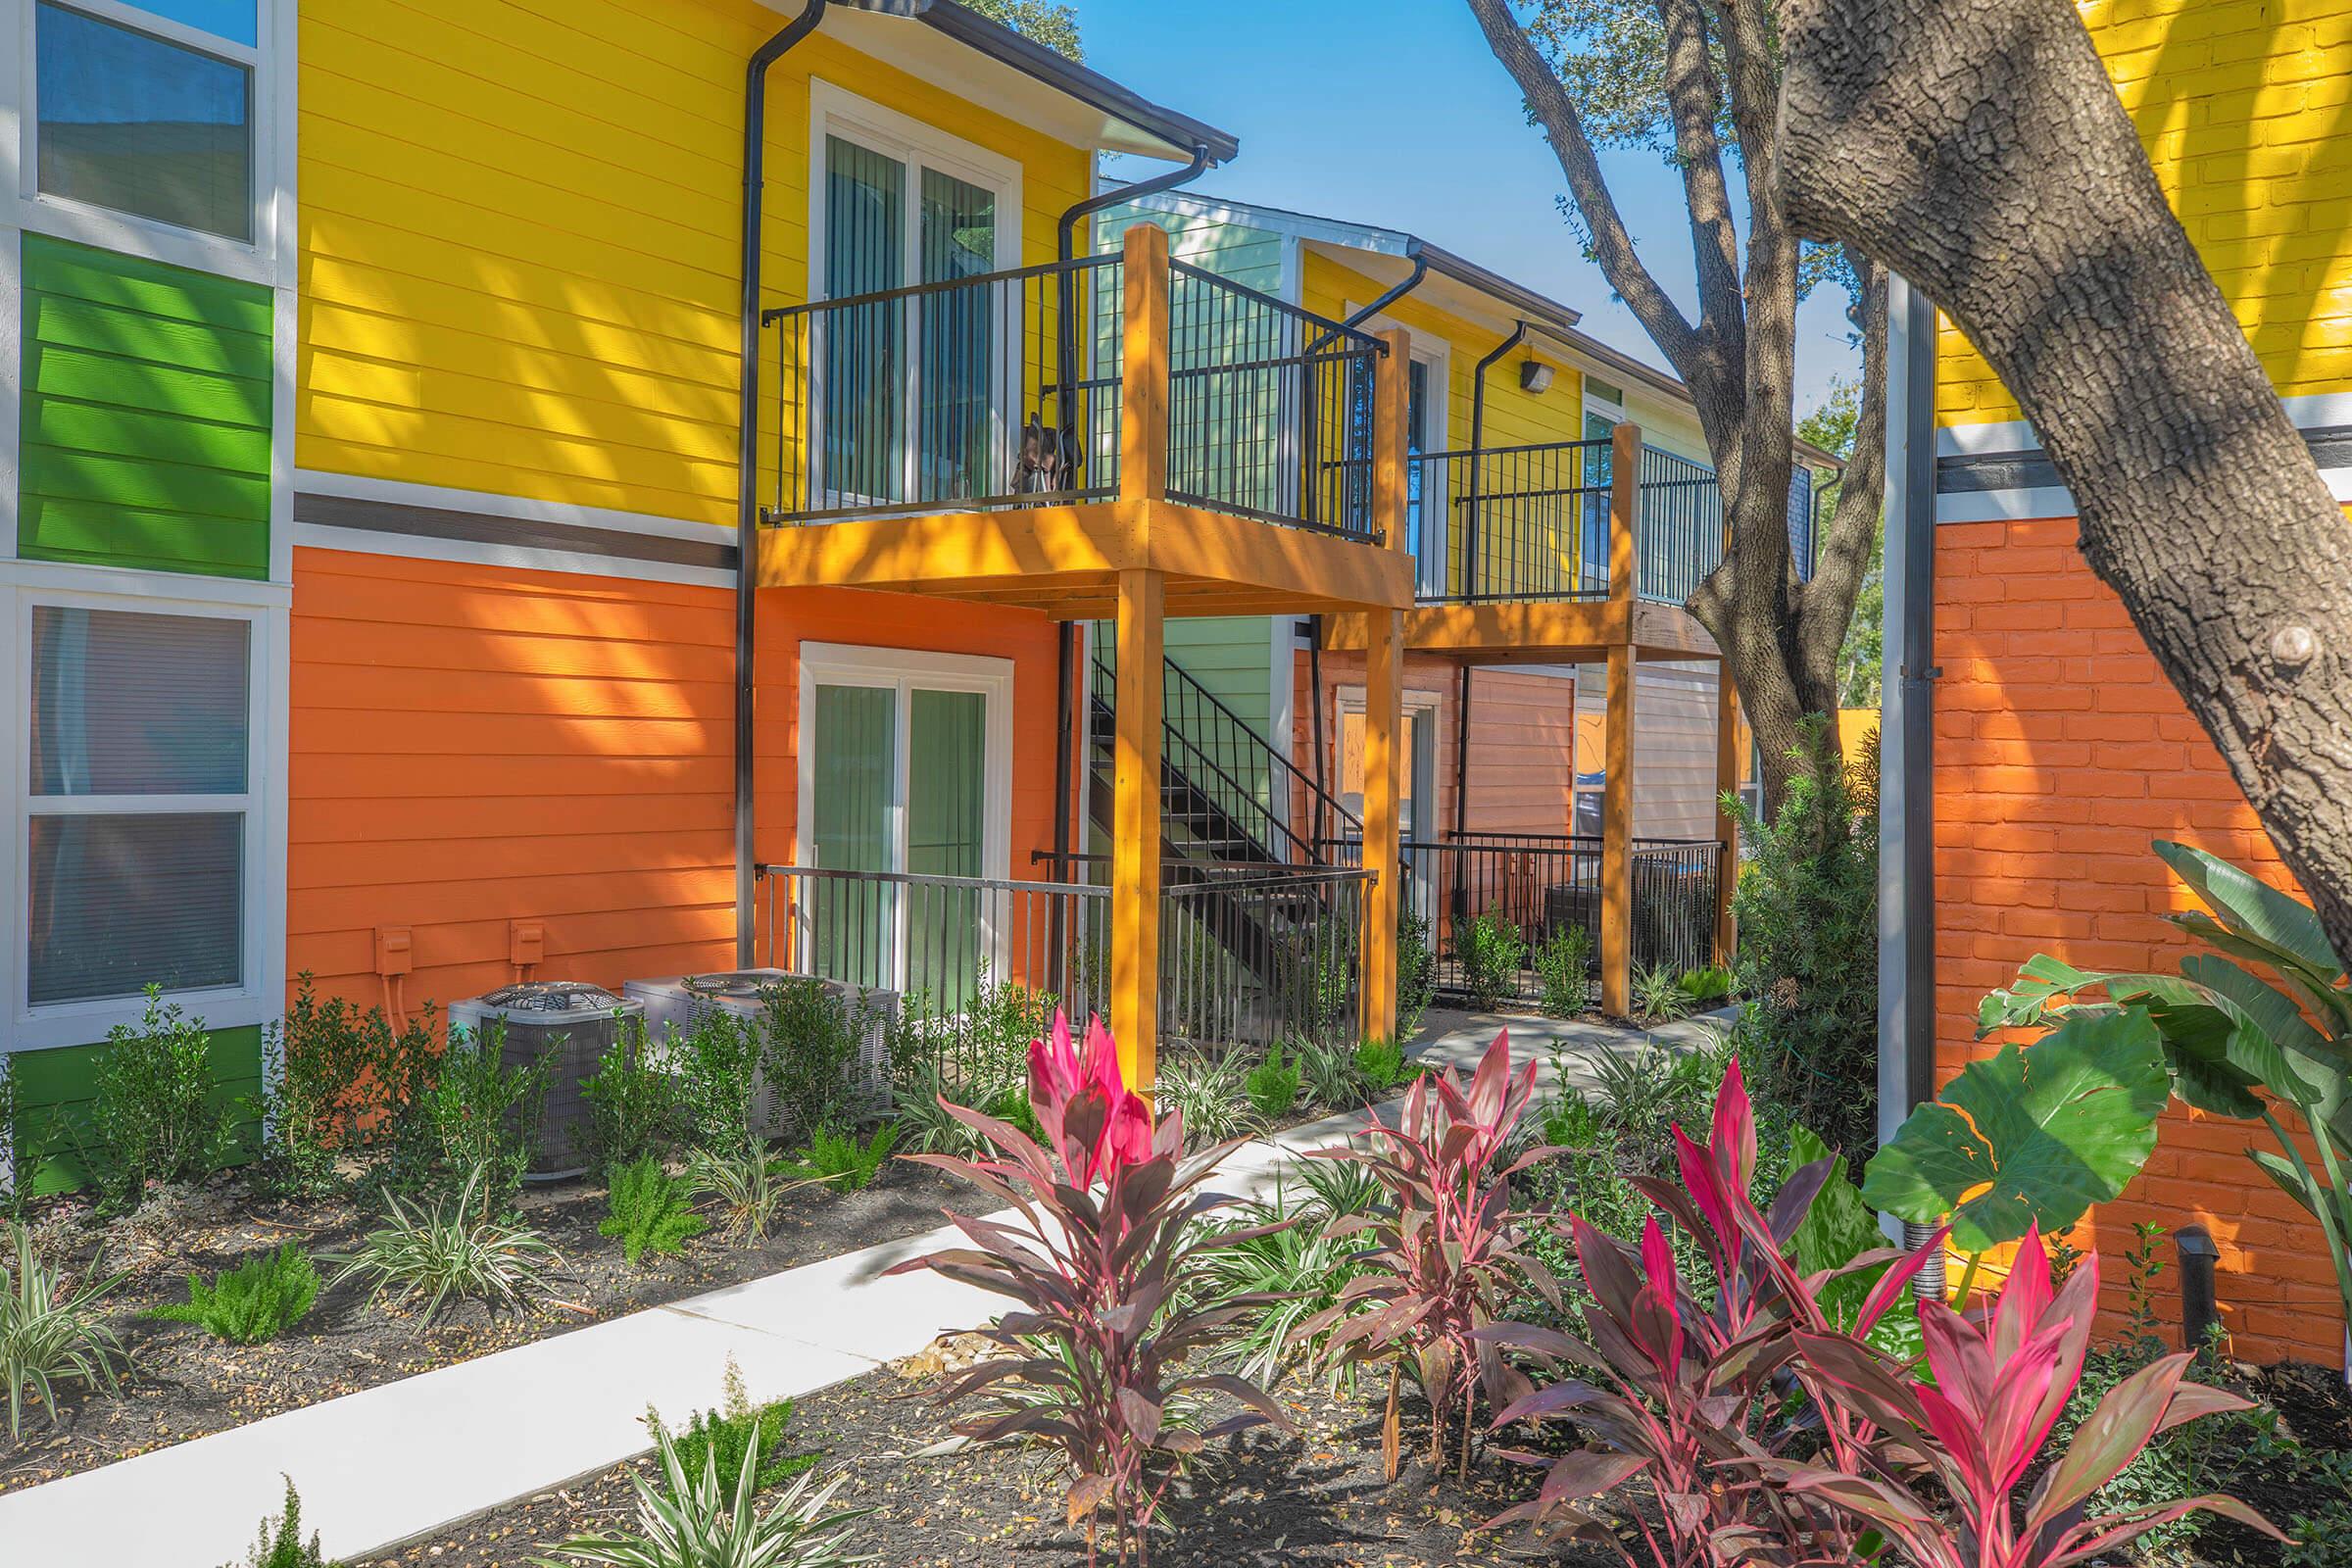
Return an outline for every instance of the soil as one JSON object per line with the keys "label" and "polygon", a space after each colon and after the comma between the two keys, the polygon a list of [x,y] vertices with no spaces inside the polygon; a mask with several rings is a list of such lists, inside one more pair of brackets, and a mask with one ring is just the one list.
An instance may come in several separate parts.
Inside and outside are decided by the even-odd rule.
{"label": "soil", "polygon": [[[2235,1391],[2277,1410],[2281,1428],[2311,1451],[2352,1452],[2352,1395],[2338,1371],[2301,1362],[2269,1366],[2239,1366],[2230,1382]],[[2200,1486],[2229,1493],[2255,1507],[2268,1519],[2291,1533],[2292,1521],[2334,1499],[2314,1496],[2308,1480],[2283,1467],[2257,1462],[2227,1467],[2224,1475],[2200,1479]],[[2217,1568],[2278,1563],[2282,1548],[2276,1543],[2229,1520],[2214,1520],[2199,1532],[2195,1545],[2197,1561]]]}
{"label": "soil", "polygon": [[[1475,1461],[1466,1491],[1448,1476],[1433,1486],[1423,1460],[1408,1456],[1396,1483],[1383,1480],[1380,1458],[1381,1410],[1373,1398],[1337,1399],[1292,1383],[1282,1401],[1298,1428],[1288,1435],[1265,1427],[1210,1448],[1171,1494],[1163,1528],[1150,1542],[1154,1568],[1491,1568],[1530,1561],[1592,1568],[1612,1559],[1534,1548],[1523,1531],[1480,1533],[1476,1526],[1531,1493],[1539,1472],[1488,1458]],[[922,1450],[950,1437],[945,1414],[927,1396],[929,1377],[910,1378],[905,1363],[796,1400],[789,1432],[795,1446],[822,1451],[819,1477],[848,1476],[833,1504],[876,1511],[856,1524],[853,1550],[875,1551],[893,1568],[1084,1568],[1087,1558],[1082,1533],[1061,1527],[1065,1490],[1041,1452],[993,1447],[931,1455]],[[552,1544],[584,1532],[637,1529],[632,1473],[658,1480],[653,1460],[642,1459],[514,1504],[350,1568],[517,1568],[549,1553]]]}
{"label": "soil", "polygon": [[154,1307],[185,1300],[188,1272],[215,1273],[297,1240],[316,1252],[348,1249],[373,1220],[349,1202],[256,1205],[233,1181],[159,1195],[135,1215],[99,1230],[73,1206],[56,1207],[37,1224],[44,1241],[85,1267],[96,1250],[108,1272],[131,1271],[106,1299],[109,1321],[135,1359],[119,1397],[74,1387],[62,1388],[57,1425],[37,1404],[25,1411],[22,1441],[12,1442],[0,1421],[0,1493],[21,1489],[319,1401],[885,1241],[917,1235],[942,1223],[942,1206],[960,1200],[961,1185],[923,1167],[893,1161],[864,1192],[846,1194],[807,1187],[787,1195],[765,1246],[744,1250],[706,1233],[674,1257],[646,1256],[636,1270],[626,1264],[618,1242],[597,1234],[608,1207],[603,1186],[577,1182],[525,1189],[520,1204],[524,1220],[554,1243],[565,1262],[557,1299],[520,1316],[489,1317],[476,1305],[462,1305],[419,1334],[416,1320],[371,1303],[359,1281],[324,1294],[310,1313],[279,1341],[245,1348],[217,1341],[197,1326],[146,1318]]}

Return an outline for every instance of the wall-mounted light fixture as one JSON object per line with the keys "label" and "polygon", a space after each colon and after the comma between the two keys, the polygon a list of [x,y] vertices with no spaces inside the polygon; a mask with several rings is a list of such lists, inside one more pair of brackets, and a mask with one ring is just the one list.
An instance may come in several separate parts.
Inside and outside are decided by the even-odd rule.
{"label": "wall-mounted light fixture", "polygon": [[1548,391],[1554,381],[1554,368],[1533,360],[1525,360],[1519,367],[1519,379],[1522,390],[1539,395]]}

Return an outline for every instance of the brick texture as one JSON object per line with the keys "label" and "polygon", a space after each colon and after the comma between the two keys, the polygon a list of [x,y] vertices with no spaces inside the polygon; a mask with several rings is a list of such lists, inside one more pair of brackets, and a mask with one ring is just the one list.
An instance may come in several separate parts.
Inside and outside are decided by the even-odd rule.
{"label": "brick texture", "polygon": [[[1936,535],[1936,652],[1944,673],[1936,692],[1935,788],[1939,1077],[2001,1044],[1974,1040],[1977,1003],[2038,952],[2089,968],[2170,971],[2194,945],[2162,917],[2194,905],[2149,849],[2159,837],[2191,843],[2292,887],[2254,813],[2131,625],[2120,603],[2076,553],[2073,518],[1941,526]],[[2343,1318],[2316,1225],[2248,1159],[2247,1149],[2272,1147],[2267,1128],[2191,1113],[2177,1103],[2166,1113],[2156,1153],[2120,1201],[2099,1207],[2074,1239],[2103,1255],[2105,1310],[2119,1317],[2125,1305],[2123,1252],[2132,1245],[2134,1221],[2207,1225],[2219,1246],[2221,1309],[2240,1356],[2335,1363],[2342,1354]],[[2156,1292],[2166,1320],[2178,1323],[2177,1273],[2169,1265]]]}

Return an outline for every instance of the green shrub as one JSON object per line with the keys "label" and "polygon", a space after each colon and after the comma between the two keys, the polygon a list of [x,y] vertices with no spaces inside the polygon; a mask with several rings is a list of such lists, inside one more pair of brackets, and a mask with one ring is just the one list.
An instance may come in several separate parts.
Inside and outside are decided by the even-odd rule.
{"label": "green shrub", "polygon": [[678,1109],[697,1148],[737,1151],[748,1147],[766,1118],[761,1113],[760,1032],[731,1013],[714,1007],[705,1009],[683,1036],[672,1035],[667,1052],[676,1061]]}
{"label": "green shrub", "polygon": [[1773,821],[1765,824],[1733,796],[1726,804],[1740,815],[1748,855],[1735,885],[1740,989],[1757,1002],[1761,1034],[1777,1062],[1795,1114],[1860,1166],[1877,1145],[1877,938],[1878,808],[1874,750],[1855,764],[1797,770]]}
{"label": "green shrub", "polygon": [[1685,994],[1692,1003],[1702,1004],[1722,1003],[1731,997],[1737,979],[1730,969],[1718,966],[1707,966],[1687,971],[1680,976],[1678,983]]}
{"label": "green shrub", "polygon": [[[1329,910],[1291,932],[1279,945],[1274,994],[1285,1026],[1298,1038],[1335,1044],[1352,1037],[1356,1022],[1359,921]],[[1237,975],[1203,993],[1210,1014],[1231,1024]],[[1204,945],[1222,954],[1222,946],[1200,932]],[[1216,1033],[1205,1028],[1195,1033]]]}
{"label": "green shrub", "polygon": [[188,1017],[177,1004],[162,1002],[160,988],[150,985],[140,1024],[114,1027],[97,1061],[88,1120],[92,1144],[86,1161],[108,1207],[136,1207],[149,1182],[191,1182],[208,1176],[227,1162],[235,1149],[233,1108],[218,1102],[210,1055],[211,1041],[203,1019]]}
{"label": "green shrub", "polygon": [[761,989],[762,1007],[758,1027],[765,1085],[783,1129],[806,1136],[833,1122],[853,1119],[871,1108],[860,1102],[859,1054],[861,1041],[873,1023],[872,1006],[862,996],[853,1001],[836,989],[813,979],[789,979]]}
{"label": "green shrub", "polygon": [[1246,1082],[1249,1070],[1240,1055],[1228,1054],[1214,1058],[1197,1052],[1171,1053],[1158,1063],[1153,1097],[1160,1114],[1180,1114],[1189,1144],[1196,1147],[1222,1143],[1249,1135],[1254,1128]]}
{"label": "green shrub", "polygon": [[322,1556],[318,1533],[314,1532],[306,1544],[300,1535],[300,1504],[293,1483],[287,1479],[283,1512],[264,1520],[257,1543],[247,1557],[244,1568],[339,1568]]}
{"label": "green shrub", "polygon": [[153,1318],[197,1325],[218,1339],[245,1346],[275,1339],[310,1312],[321,1288],[316,1264],[299,1244],[289,1243],[220,1274],[209,1285],[193,1273],[187,1278],[188,1301],[161,1307],[148,1314]]}
{"label": "green shrub", "polygon": [[695,1193],[716,1199],[721,1211],[720,1235],[745,1249],[763,1245],[771,1228],[776,1209],[788,1188],[783,1179],[783,1164],[764,1144],[756,1140],[728,1148],[697,1148],[688,1157],[685,1179]]}
{"label": "green shrub", "polygon": [[1572,924],[1554,928],[1537,947],[1533,958],[1540,985],[1542,1010],[1548,1016],[1565,1019],[1583,1014],[1590,1007],[1592,942],[1590,932],[1583,926]]}
{"label": "green shrub", "polygon": [[1049,1032],[1056,1003],[1053,995],[1010,981],[991,979],[984,967],[974,991],[957,1005],[926,997],[910,998],[887,1032],[893,1084],[906,1090],[926,1074],[968,1086],[971,1098],[957,1102],[979,1104],[1025,1081],[1027,1046]]}
{"label": "green shrub", "polygon": [[322,1253],[319,1260],[340,1265],[329,1284],[330,1289],[355,1276],[368,1282],[371,1298],[388,1299],[394,1306],[422,1301],[416,1329],[420,1336],[445,1306],[464,1300],[480,1300],[489,1311],[519,1310],[553,1294],[553,1274],[562,1261],[554,1247],[532,1229],[488,1215],[481,1198],[487,1175],[477,1168],[455,1195],[446,1195],[424,1209],[408,1205],[397,1192],[387,1193],[385,1221],[349,1253]]}
{"label": "green shrub", "polygon": [[812,1476],[802,1475],[764,1512],[756,1506],[760,1456],[757,1442],[748,1446],[742,1464],[731,1478],[722,1479],[714,1452],[706,1452],[701,1469],[685,1467],[668,1432],[656,1431],[662,1482],[659,1489],[639,1475],[629,1477],[638,1496],[638,1532],[576,1537],[553,1547],[572,1561],[627,1568],[827,1568],[875,1560],[847,1552],[847,1525],[872,1510],[832,1510],[829,1502],[845,1477],[815,1489]]}
{"label": "green shrub", "polygon": [[650,1157],[658,1160],[677,1150],[680,1131],[676,1078],[662,1065],[652,1060],[642,1018],[626,1018],[618,1035],[600,1055],[597,1071],[582,1080],[579,1088],[590,1111],[589,1149],[601,1166],[610,1169]]}
{"label": "green shrub", "polygon": [[1375,1097],[1384,1095],[1418,1075],[1418,1067],[1408,1060],[1401,1047],[1392,1040],[1363,1041],[1355,1050],[1354,1063],[1357,1074]]}
{"label": "green shrub", "polygon": [[1295,1061],[1287,1061],[1277,1047],[1262,1063],[1250,1070],[1244,1081],[1245,1092],[1253,1110],[1261,1120],[1270,1122],[1290,1114],[1296,1104],[1301,1085],[1300,1070]]}
{"label": "green shrub", "polygon": [[669,1175],[652,1154],[610,1168],[608,1216],[599,1224],[600,1234],[622,1241],[626,1262],[635,1268],[646,1250],[672,1256],[682,1252],[685,1242],[708,1229],[708,1220],[692,1210],[690,1186],[683,1180]]}
{"label": "green shrub", "polygon": [[1455,925],[1456,958],[1462,974],[1462,982],[1474,1009],[1491,1011],[1502,1001],[1516,994],[1526,955],[1526,944],[1516,925],[1503,915],[1484,911]]}
{"label": "green shrub", "polygon": [[[1250,1383],[1271,1390],[1294,1362],[1318,1357],[1330,1330],[1302,1336],[1300,1326],[1338,1303],[1344,1286],[1364,1270],[1352,1260],[1362,1246],[1354,1235],[1334,1232],[1337,1223],[1372,1212],[1384,1200],[1376,1179],[1360,1163],[1306,1159],[1289,1176],[1279,1174],[1270,1199],[1241,1202],[1230,1220],[1211,1220],[1212,1234],[1233,1238],[1200,1252],[1199,1288],[1210,1302],[1256,1297],[1263,1304],[1242,1318],[1236,1333],[1218,1348],[1218,1358]],[[1354,1365],[1344,1361],[1331,1365],[1328,1375],[1333,1386],[1353,1385]]]}
{"label": "green shrub", "polygon": [[413,1102],[400,1107],[390,1181],[397,1192],[434,1203],[463,1188],[472,1188],[483,1217],[510,1212],[537,1149],[537,1138],[551,1072],[552,1051],[531,1063],[509,1066],[503,1060],[504,1027],[494,1021],[478,1040],[454,1027],[426,1085]]}
{"label": "green shrub", "polygon": [[24,1200],[29,1191],[37,1164],[30,1150],[24,1146],[18,1081],[6,1056],[0,1056],[0,1217],[14,1218],[22,1213]]}
{"label": "green shrub", "polygon": [[802,1159],[785,1164],[784,1171],[799,1180],[829,1184],[844,1192],[858,1192],[870,1185],[891,1153],[901,1131],[896,1123],[885,1123],[861,1143],[856,1133],[819,1124]]}
{"label": "green shrub", "polygon": [[1435,1000],[1437,984],[1437,956],[1432,944],[1429,922],[1410,906],[1410,900],[1400,900],[1397,946],[1397,1033],[1401,1040],[1418,1034],[1423,1016]]}
{"label": "green shrub", "polygon": [[57,1418],[56,1386],[64,1382],[112,1391],[119,1387],[119,1370],[130,1360],[119,1337],[108,1325],[98,1303],[122,1281],[122,1274],[69,1289],[62,1270],[38,1257],[28,1227],[16,1223],[7,1227],[13,1241],[14,1268],[0,1257],[0,1383],[6,1383],[11,1440],[21,1439],[24,1396],[37,1391],[55,1425]]}
{"label": "green shrub", "polygon": [[1298,1041],[1291,1047],[1291,1059],[1298,1071],[1308,1104],[1325,1109],[1347,1109],[1360,1106],[1365,1102],[1364,1083],[1355,1063],[1356,1045],[1351,1042],[1323,1042]]}
{"label": "green shrub", "polygon": [[1637,971],[1632,978],[1632,1004],[1636,1016],[1654,1022],[1670,1022],[1688,1015],[1692,1007],[1692,1001],[1673,972],[1662,966],[1652,966]]}
{"label": "green shrub", "polygon": [[339,1161],[365,1160],[386,1146],[404,1109],[425,1091],[439,1071],[441,1051],[436,1013],[429,1003],[402,1028],[395,1030],[381,1007],[362,1008],[344,997],[318,998],[311,974],[299,975],[297,996],[284,1016],[264,1033],[264,1089],[253,1106],[264,1137],[251,1178],[266,1195],[298,1199],[321,1197],[340,1188]]}
{"label": "green shrub", "polygon": [[[786,1432],[795,1408],[789,1397],[752,1405],[739,1367],[731,1357],[725,1367],[722,1403],[718,1410],[695,1412],[673,1436],[679,1458],[690,1471],[702,1469],[709,1455],[715,1455],[720,1475],[736,1475],[755,1440],[762,1456],[755,1477],[758,1490],[769,1490],[813,1468],[819,1456],[816,1452],[796,1452],[786,1446]],[[658,1412],[648,1408],[648,1428],[657,1433],[665,1429]]]}

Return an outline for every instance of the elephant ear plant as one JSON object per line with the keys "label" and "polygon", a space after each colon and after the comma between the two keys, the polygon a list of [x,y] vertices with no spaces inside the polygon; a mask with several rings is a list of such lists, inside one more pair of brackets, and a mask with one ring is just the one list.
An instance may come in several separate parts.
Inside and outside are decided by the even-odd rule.
{"label": "elephant ear plant", "polygon": [[[2255,1510],[2225,1494],[2137,1503],[2125,1512],[2085,1518],[2086,1501],[2132,1463],[2155,1436],[2202,1416],[2251,1407],[2237,1396],[2182,1379],[2193,1357],[2186,1351],[2156,1360],[2111,1390],[2061,1453],[2044,1455],[2049,1435],[2080,1382],[2096,1311],[2098,1258],[2089,1255],[2056,1288],[2037,1229],[2029,1228],[2015,1264],[1989,1310],[1966,1318],[1936,1299],[1919,1305],[1931,1381],[1911,1379],[1868,1346],[1842,1335],[1798,1329],[1793,1339],[1809,1384],[1869,1420],[1887,1440],[1868,1449],[1863,1474],[1809,1465],[1777,1466],[1775,1476],[1792,1494],[1818,1500],[1885,1534],[1920,1568],[2056,1568],[2116,1559],[2122,1547],[2155,1528],[2199,1510],[2225,1515],[2281,1542],[2285,1539]],[[1913,1490],[1923,1464],[1941,1496]],[[2026,1477],[2039,1475],[2018,1504]]]}
{"label": "elephant ear plant", "polygon": [[1496,1409],[1524,1396],[1531,1385],[1480,1332],[1494,1322],[1508,1296],[1524,1281],[1557,1308],[1559,1290],[1544,1266],[1519,1249],[1531,1217],[1511,1208],[1509,1178],[1556,1152],[1546,1145],[1511,1159],[1515,1132],[1533,1098],[1536,1063],[1512,1071],[1507,1030],[1496,1034],[1466,1086],[1449,1067],[1414,1080],[1395,1128],[1370,1120],[1357,1147],[1315,1152],[1319,1156],[1361,1163],[1375,1176],[1387,1199],[1382,1211],[1343,1219],[1331,1228],[1333,1238],[1362,1236],[1366,1244],[1348,1261],[1359,1269],[1333,1305],[1299,1326],[1302,1339],[1324,1338],[1326,1362],[1388,1361],[1391,1373],[1383,1449],[1392,1481],[1400,1465],[1397,1395],[1401,1376],[1412,1376],[1431,1408],[1431,1467],[1442,1469],[1449,1420],[1460,1422],[1462,1471],[1466,1475],[1476,1397],[1482,1389]]}
{"label": "elephant ear plant", "polygon": [[[2042,955],[2032,959],[2012,986],[1988,995],[1980,1010],[1980,1034],[2007,1027],[2065,1027],[2073,1018],[2121,1012],[2143,1015],[2160,1037],[2175,1095],[2206,1113],[2266,1124],[2278,1149],[2248,1151],[2255,1163],[2319,1222],[2346,1312],[2352,1316],[2352,1000],[2344,969],[2311,908],[2227,861],[2187,846],[2158,841],[2154,851],[2206,907],[2171,916],[2175,925],[2219,951],[2185,956],[2178,976],[2083,971]],[[2319,1159],[2317,1169],[2259,1090],[2293,1106],[2312,1133]]]}
{"label": "elephant ear plant", "polygon": [[[1057,1016],[1051,1036],[1030,1049],[1030,1096],[1043,1141],[968,1107],[945,1103],[942,1108],[986,1141],[992,1153],[978,1159],[928,1153],[906,1156],[956,1175],[1013,1210],[1010,1222],[950,1215],[971,1245],[902,1263],[891,1272],[924,1268],[1010,1298],[1017,1308],[979,1332],[1006,1352],[951,1378],[940,1391],[943,1402],[986,1394],[992,1408],[955,1421],[955,1430],[976,1441],[1030,1438],[1058,1446],[1068,1467],[1067,1521],[1087,1526],[1089,1561],[1094,1561],[1098,1522],[1107,1513],[1119,1561],[1136,1553],[1179,1468],[1209,1442],[1264,1423],[1290,1424],[1262,1391],[1236,1375],[1176,1373],[1184,1359],[1217,1345],[1266,1298],[1250,1295],[1200,1307],[1179,1287],[1203,1270],[1202,1250],[1240,1239],[1195,1223],[1230,1200],[1200,1189],[1230,1144],[1185,1160],[1182,1117],[1170,1114],[1154,1130],[1148,1105],[1122,1083],[1113,1043],[1098,1021],[1089,1027],[1083,1050],[1073,1050],[1066,1020]],[[1240,1405],[1236,1413],[1202,1426],[1205,1396],[1222,1394]]]}

